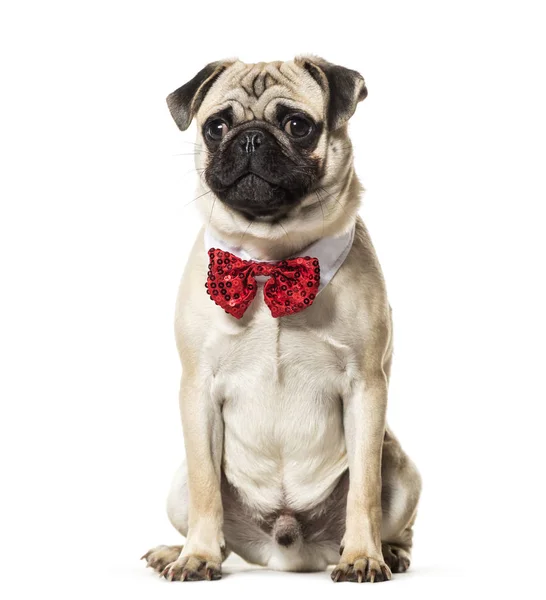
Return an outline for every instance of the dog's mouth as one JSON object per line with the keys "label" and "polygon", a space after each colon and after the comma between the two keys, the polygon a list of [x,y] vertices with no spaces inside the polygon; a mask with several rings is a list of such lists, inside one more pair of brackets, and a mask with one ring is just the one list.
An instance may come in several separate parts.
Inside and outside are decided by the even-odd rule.
{"label": "dog's mouth", "polygon": [[262,218],[266,219],[279,218],[288,212],[302,196],[302,191],[289,190],[259,174],[249,170],[236,178],[230,185],[217,189],[212,188],[221,201],[250,219]]}
{"label": "dog's mouth", "polygon": [[237,178],[232,185],[235,185],[239,183],[243,183],[246,178],[251,178],[253,177],[272,187],[272,191],[283,188],[279,184],[268,179],[261,174],[257,173],[253,171],[248,171]]}

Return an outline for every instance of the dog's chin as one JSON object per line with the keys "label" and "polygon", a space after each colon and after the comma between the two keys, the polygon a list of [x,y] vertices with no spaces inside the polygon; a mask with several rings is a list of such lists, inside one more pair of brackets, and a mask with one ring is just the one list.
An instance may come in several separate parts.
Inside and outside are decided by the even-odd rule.
{"label": "dog's chin", "polygon": [[279,220],[289,212],[298,202],[303,194],[292,191],[269,182],[254,173],[249,173],[237,179],[230,187],[214,192],[224,204],[237,211],[250,220]]}

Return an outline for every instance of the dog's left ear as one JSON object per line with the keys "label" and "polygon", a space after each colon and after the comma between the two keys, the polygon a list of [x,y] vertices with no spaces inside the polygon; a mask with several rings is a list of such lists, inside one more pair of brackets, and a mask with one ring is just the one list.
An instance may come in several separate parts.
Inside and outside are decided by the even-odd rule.
{"label": "dog's left ear", "polygon": [[189,127],[205,96],[219,76],[226,68],[232,64],[232,61],[218,61],[207,65],[202,69],[188,82],[167,96],[167,104],[173,118],[180,130],[184,131]]}
{"label": "dog's left ear", "polygon": [[364,79],[358,72],[341,66],[335,65],[319,57],[313,56],[301,56],[296,58],[295,62],[307,70],[322,88],[328,98],[327,122],[330,130],[336,130],[345,124],[355,112],[357,104],[367,97],[367,90]]}

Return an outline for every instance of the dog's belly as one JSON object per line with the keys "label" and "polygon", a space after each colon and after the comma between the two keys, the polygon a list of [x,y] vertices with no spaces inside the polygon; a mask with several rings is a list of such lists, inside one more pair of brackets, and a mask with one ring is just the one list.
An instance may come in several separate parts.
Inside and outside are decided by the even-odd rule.
{"label": "dog's belly", "polygon": [[268,315],[266,325],[257,335],[251,331],[243,334],[244,338],[225,338],[215,348],[223,348],[215,381],[223,403],[224,435],[223,470],[228,480],[238,491],[243,501],[259,514],[268,514],[283,508],[289,508],[297,512],[312,509],[331,493],[347,465],[343,425],[341,390],[346,379],[343,356],[338,347],[314,336],[307,330],[281,329],[279,323]]}
{"label": "dog's belly", "polygon": [[[224,409],[224,448],[223,467],[227,478],[237,489],[246,503],[262,514],[268,514],[282,508],[290,508],[297,512],[309,509],[317,505],[330,494],[347,465],[341,418],[334,406],[310,413],[308,401],[285,392],[261,386],[257,391],[240,394],[235,402],[241,407],[234,410],[228,401]],[[288,405],[298,403],[305,404],[296,409]]]}

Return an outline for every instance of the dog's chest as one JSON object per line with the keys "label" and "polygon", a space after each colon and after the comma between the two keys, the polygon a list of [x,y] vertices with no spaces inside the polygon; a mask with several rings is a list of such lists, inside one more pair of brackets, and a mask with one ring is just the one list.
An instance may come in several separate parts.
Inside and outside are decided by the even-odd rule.
{"label": "dog's chest", "polygon": [[296,510],[305,510],[320,502],[331,490],[346,467],[345,444],[343,434],[341,394],[348,382],[347,366],[351,361],[350,351],[336,340],[325,334],[320,335],[307,325],[304,312],[298,320],[273,319],[265,306],[258,306],[251,323],[234,335],[220,328],[215,333],[213,343],[209,344],[208,359],[214,378],[215,393],[222,402],[224,423],[224,472],[248,503],[260,512],[266,513],[287,505]]}

